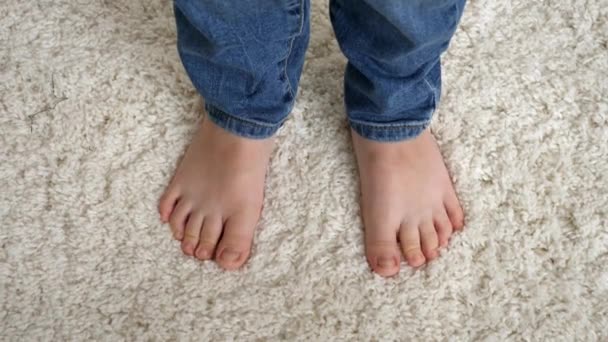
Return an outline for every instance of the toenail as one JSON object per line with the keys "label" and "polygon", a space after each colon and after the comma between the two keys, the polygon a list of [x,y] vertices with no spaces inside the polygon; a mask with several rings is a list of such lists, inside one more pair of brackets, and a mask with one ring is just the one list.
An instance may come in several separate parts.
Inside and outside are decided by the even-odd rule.
{"label": "toenail", "polygon": [[183,242],[183,244],[182,248],[184,252],[185,253],[189,255],[193,255],[195,245],[194,247],[192,244],[185,242]]}
{"label": "toenail", "polygon": [[199,258],[204,259],[210,259],[211,257],[211,253],[207,250],[199,250],[197,254]]}
{"label": "toenail", "polygon": [[240,257],[240,253],[238,252],[233,251],[229,250],[225,250],[222,254],[221,256],[221,260],[224,261],[228,262],[232,262],[236,261]]}
{"label": "toenail", "polygon": [[407,258],[409,263],[413,266],[416,265],[415,267],[416,267],[423,264],[426,261],[424,256],[421,254],[416,254],[414,255],[413,255],[408,258]]}
{"label": "toenail", "polygon": [[396,266],[395,259],[393,258],[386,257],[383,257],[379,258],[377,263],[379,267],[384,268],[388,268]]}

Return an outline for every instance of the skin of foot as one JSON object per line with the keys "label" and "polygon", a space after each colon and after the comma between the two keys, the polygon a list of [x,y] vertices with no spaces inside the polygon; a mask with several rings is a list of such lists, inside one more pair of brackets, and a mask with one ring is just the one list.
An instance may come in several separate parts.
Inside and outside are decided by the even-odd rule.
{"label": "skin of foot", "polygon": [[174,239],[181,241],[181,248],[184,254],[203,260],[214,260],[223,268],[229,270],[238,269],[246,262],[250,254],[254,231],[260,216],[263,203],[265,176],[273,146],[273,139],[256,140],[244,138],[231,134],[213,123],[209,118],[205,118],[200,126],[159,202],[160,220],[170,225]]}
{"label": "skin of foot", "polygon": [[438,257],[438,249],[447,245],[453,232],[464,228],[464,215],[439,149],[429,129],[413,139],[392,143],[378,142],[365,139],[353,131],[352,136],[359,170],[361,190],[361,209],[364,226],[366,256],[371,269],[378,274],[387,277],[399,273],[402,256],[411,267],[418,267]]}

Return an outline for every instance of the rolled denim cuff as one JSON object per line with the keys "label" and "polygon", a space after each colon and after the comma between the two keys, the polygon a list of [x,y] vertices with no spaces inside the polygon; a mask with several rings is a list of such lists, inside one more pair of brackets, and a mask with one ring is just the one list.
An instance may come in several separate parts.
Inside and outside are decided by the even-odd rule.
{"label": "rolled denim cuff", "polygon": [[241,137],[253,139],[265,139],[270,137],[275,134],[282,125],[284,121],[277,124],[271,124],[254,121],[255,120],[241,118],[227,113],[212,105],[206,103],[205,107],[209,117],[215,124],[229,132]]}
{"label": "rolled denim cuff", "polygon": [[381,124],[364,122],[350,119],[352,120],[349,120],[351,128],[358,134],[364,138],[375,141],[384,142],[395,142],[413,139],[422,133],[430,124],[430,120],[422,121],[411,121],[400,123],[391,123]]}

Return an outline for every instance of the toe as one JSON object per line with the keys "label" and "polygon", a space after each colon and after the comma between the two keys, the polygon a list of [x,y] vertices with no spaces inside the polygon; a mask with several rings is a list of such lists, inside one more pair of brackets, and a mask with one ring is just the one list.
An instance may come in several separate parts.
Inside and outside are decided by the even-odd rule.
{"label": "toe", "polygon": [[188,218],[181,246],[183,252],[187,255],[192,256],[198,244],[201,229],[204,219],[204,215],[200,212],[192,212]]}
{"label": "toe", "polygon": [[243,265],[249,256],[254,232],[258,218],[258,214],[254,212],[235,214],[225,221],[223,234],[217,249],[216,258],[217,263],[223,268],[229,270],[234,270]]}
{"label": "toe", "polygon": [[444,205],[449,218],[452,224],[454,230],[458,231],[463,229],[464,225],[464,214],[461,206],[455,193],[451,192],[444,201]]}
{"label": "toe", "polygon": [[197,249],[195,254],[198,259],[203,260],[208,260],[212,258],[215,251],[216,246],[220,238],[222,231],[222,222],[221,217],[207,216],[204,221],[202,228],[198,245]]}
{"label": "toe", "polygon": [[399,249],[395,229],[390,227],[389,223],[371,223],[365,230],[365,249],[368,262],[372,270],[379,275],[386,277],[392,276],[398,273],[400,268],[400,262]]}
{"label": "toe", "polygon": [[427,261],[430,261],[434,259],[438,256],[438,249],[439,245],[438,238],[435,228],[431,220],[427,221],[423,221],[419,226],[421,245],[422,251]]}
{"label": "toe", "polygon": [[168,222],[169,218],[171,215],[177,201],[179,197],[179,193],[177,189],[170,186],[164,193],[161,197],[159,201],[158,209],[160,216],[161,221],[165,223]]}
{"label": "toe", "polygon": [[366,253],[368,262],[372,270],[379,275],[385,277],[389,277],[398,273],[400,268],[399,262],[400,258],[398,254],[398,246],[394,235],[392,239],[380,240],[374,238],[370,239],[366,239]]}
{"label": "toe", "polygon": [[453,228],[450,220],[446,212],[442,209],[437,212],[434,217],[434,223],[435,229],[437,233],[438,238],[440,247],[445,247],[448,245],[449,239],[452,234]]}
{"label": "toe", "polygon": [[186,219],[190,212],[191,206],[188,202],[184,200],[180,200],[175,207],[170,216],[168,221],[169,221],[172,232],[174,238],[181,241],[183,239],[185,227]]}
{"label": "toe", "polygon": [[399,233],[400,243],[402,252],[404,257],[410,266],[415,267],[419,267],[425,263],[425,258],[423,254],[421,248],[420,239],[420,235],[417,225],[407,224],[403,223],[401,227]]}

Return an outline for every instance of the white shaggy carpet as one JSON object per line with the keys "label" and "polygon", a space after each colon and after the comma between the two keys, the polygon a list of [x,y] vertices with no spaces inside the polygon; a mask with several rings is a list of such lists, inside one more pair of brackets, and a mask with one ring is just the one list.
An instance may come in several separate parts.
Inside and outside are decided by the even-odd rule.
{"label": "white shaggy carpet", "polygon": [[438,261],[416,271],[405,266],[398,277],[386,280],[370,274],[364,258],[355,166],[343,113],[341,79],[345,61],[334,41],[325,0],[313,1],[313,33],[295,113],[280,132],[269,175],[265,208],[251,260],[243,270],[232,274],[182,256],[167,227],[159,223],[155,205],[202,113],[201,102],[177,59],[171,2],[158,0],[2,0],[0,16],[0,340],[182,340],[433,341],[483,341],[608,341],[608,0],[509,1],[471,0],[449,51],[444,57],[444,96],[433,125],[467,213],[466,231],[456,236]]}

